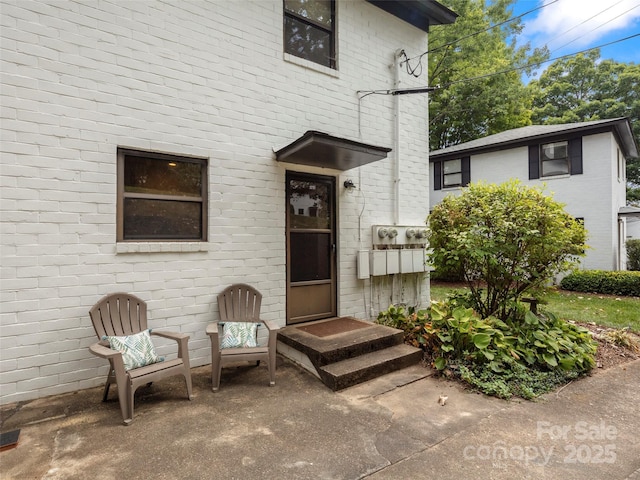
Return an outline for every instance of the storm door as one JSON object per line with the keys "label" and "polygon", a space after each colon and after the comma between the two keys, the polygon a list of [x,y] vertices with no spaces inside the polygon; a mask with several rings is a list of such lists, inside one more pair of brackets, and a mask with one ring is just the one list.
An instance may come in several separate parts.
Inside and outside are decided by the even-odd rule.
{"label": "storm door", "polygon": [[335,181],[333,177],[287,172],[286,186],[287,208],[286,232],[287,238],[287,325],[332,317],[336,317],[336,262]]}

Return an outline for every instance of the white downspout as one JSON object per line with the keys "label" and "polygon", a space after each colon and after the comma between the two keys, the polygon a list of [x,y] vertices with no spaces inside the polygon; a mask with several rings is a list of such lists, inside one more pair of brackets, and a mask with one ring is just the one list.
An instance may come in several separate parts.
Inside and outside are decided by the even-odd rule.
{"label": "white downspout", "polygon": [[[393,181],[394,185],[394,194],[395,198],[394,203],[394,225],[399,225],[400,221],[400,95],[394,95],[394,148],[395,152],[394,159],[394,177]],[[401,49],[395,51],[393,68],[394,72],[394,78],[393,89],[400,89],[400,58],[402,53]]]}

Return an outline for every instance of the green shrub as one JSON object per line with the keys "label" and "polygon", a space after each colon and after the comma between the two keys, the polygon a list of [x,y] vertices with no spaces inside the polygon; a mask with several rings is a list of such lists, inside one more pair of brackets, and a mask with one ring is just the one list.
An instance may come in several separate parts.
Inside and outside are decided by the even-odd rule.
{"label": "green shrub", "polygon": [[560,287],[566,290],[593,293],[628,296],[640,296],[640,271],[612,271],[586,270],[584,271],[577,271],[565,277],[561,280]]}
{"label": "green shrub", "polygon": [[628,270],[633,271],[640,271],[640,239],[634,239],[626,241],[627,255],[627,266]]}
{"label": "green shrub", "polygon": [[387,310],[379,313],[377,319],[377,323],[405,331],[404,342],[417,347],[423,347],[424,343],[424,327],[426,316],[425,310],[416,312],[415,307],[407,307],[400,305],[391,305]]}
{"label": "green shrub", "polygon": [[555,386],[587,372],[595,365],[596,344],[588,330],[558,319],[549,312],[536,316],[519,303],[514,310],[518,313],[515,319],[506,322],[494,317],[482,319],[470,308],[465,307],[463,298],[452,298],[445,302],[433,302],[428,309],[419,311],[393,306],[378,315],[378,323],[403,329],[407,343],[422,347],[439,371],[449,371],[487,394],[507,398],[513,394],[529,399],[547,391]]}
{"label": "green shrub", "polygon": [[457,271],[453,268],[442,265],[435,265],[433,270],[430,272],[430,276],[431,280],[446,282],[461,282],[465,281],[463,272]]}
{"label": "green shrub", "polygon": [[521,297],[542,285],[556,274],[568,270],[584,255],[586,233],[583,225],[565,211],[563,204],[556,202],[540,188],[525,186],[514,180],[499,185],[480,183],[471,184],[463,189],[461,195],[448,195],[435,207],[428,218],[429,232],[428,237],[431,253],[427,256],[440,275],[462,277],[471,291],[474,309],[484,318],[496,316],[503,320],[513,317],[513,308]]}

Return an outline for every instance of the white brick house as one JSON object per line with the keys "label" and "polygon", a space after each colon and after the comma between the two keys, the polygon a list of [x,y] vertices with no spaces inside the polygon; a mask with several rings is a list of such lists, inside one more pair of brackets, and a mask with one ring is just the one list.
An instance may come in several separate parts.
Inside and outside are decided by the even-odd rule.
{"label": "white brick house", "polygon": [[429,153],[432,182],[430,186],[430,207],[439,203],[446,195],[459,193],[461,187],[471,182],[501,183],[514,178],[527,185],[545,185],[546,190],[558,201],[564,203],[568,213],[583,220],[588,233],[587,243],[590,247],[580,266],[585,269],[622,270],[626,269],[626,256],[627,222],[632,215],[626,210],[626,159],[639,155],[628,118],[614,119],[556,125],[534,125],[511,130]]}
{"label": "white brick house", "polygon": [[[188,333],[192,366],[208,364],[211,358],[205,326],[217,316],[216,294],[233,282],[252,283],[264,296],[262,315],[281,324],[344,314],[368,319],[393,301],[426,302],[429,282],[425,273],[398,274],[393,282],[375,277],[356,278],[356,253],[372,246],[372,224],[423,225],[430,206],[421,191],[428,184],[427,95],[368,95],[364,92],[424,87],[427,80],[406,74],[399,51],[413,58],[426,51],[428,25],[454,22],[456,15],[433,0],[336,0],[318,4],[319,11],[301,11],[299,2],[278,0],[68,1],[0,0],[2,89],[1,198],[1,404],[96,386],[104,381],[107,364],[89,353],[88,346],[96,340],[87,310],[105,294],[118,291],[133,293],[148,302],[151,327]],[[323,235],[295,237],[296,229],[308,221]],[[290,300],[297,295],[324,299],[304,308]],[[305,275],[326,273],[326,282],[305,282]],[[413,299],[397,286],[404,281],[415,287]],[[296,209],[302,195],[318,201]],[[356,189],[342,187],[350,179]]]}

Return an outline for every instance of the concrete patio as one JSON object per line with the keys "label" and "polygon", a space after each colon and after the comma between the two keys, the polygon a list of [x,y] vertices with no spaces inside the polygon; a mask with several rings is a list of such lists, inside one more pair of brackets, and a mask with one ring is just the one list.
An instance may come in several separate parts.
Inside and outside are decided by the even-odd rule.
{"label": "concrete patio", "polygon": [[[246,479],[404,479],[427,478],[450,479],[558,479],[640,479],[640,417],[637,412],[640,398],[640,360],[615,367],[570,384],[536,402],[505,401],[469,392],[458,384],[435,377],[430,369],[416,365],[335,393],[306,371],[279,357],[276,387],[269,388],[266,366],[224,369],[219,393],[210,390],[210,369],[206,366],[192,369],[195,400],[185,399],[184,382],[177,377],[139,390],[132,426],[123,427],[115,391],[107,403],[101,403],[101,387],[2,408],[2,432],[21,428],[19,446],[0,453],[1,479]],[[441,394],[449,397],[444,407],[437,402]]]}

